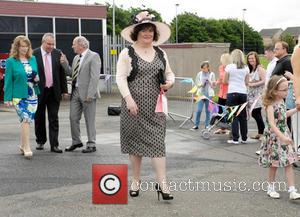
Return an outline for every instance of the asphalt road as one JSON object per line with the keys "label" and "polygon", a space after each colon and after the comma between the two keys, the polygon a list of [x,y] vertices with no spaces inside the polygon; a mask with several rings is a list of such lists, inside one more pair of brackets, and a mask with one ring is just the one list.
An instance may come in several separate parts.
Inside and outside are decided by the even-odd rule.
{"label": "asphalt road", "polygon": [[[49,152],[49,144],[45,144],[46,150],[42,151],[35,150],[33,125],[31,129],[31,143],[34,155],[32,160],[26,160],[18,153],[19,137],[19,125],[15,112],[0,106],[0,216],[52,217],[57,216],[132,216],[201,216],[205,217],[214,216],[267,216],[299,216],[300,201],[289,201],[287,192],[281,191],[281,199],[275,200],[267,197],[266,192],[262,190],[260,185],[266,180],[267,170],[258,166],[255,152],[259,146],[259,142],[251,141],[247,144],[234,145],[226,143],[227,135],[211,135],[210,140],[202,140],[199,131],[190,131],[191,123],[187,123],[182,129],[178,128],[182,120],[175,121],[168,119],[168,126],[166,142],[167,146],[167,175],[174,188],[173,194],[175,199],[169,202],[158,201],[156,193],[152,190],[144,191],[136,198],[128,198],[128,205],[96,205],[92,203],[92,164],[128,164],[128,156],[121,154],[119,144],[119,117],[106,116],[107,105],[118,103],[120,98],[105,96],[97,103],[97,152],[89,154],[84,154],[77,150],[71,153],[56,154]],[[63,102],[60,111],[60,147],[64,148],[70,145],[69,102]],[[149,159],[145,158],[142,167],[142,182],[149,183],[156,179]],[[295,168],[296,185],[300,190],[300,170]],[[249,134],[255,134],[255,126],[252,119],[249,123]],[[279,170],[278,181],[285,181],[284,170]],[[86,132],[83,119],[81,129],[84,142],[86,139]],[[199,187],[199,183],[206,184],[205,188]]]}

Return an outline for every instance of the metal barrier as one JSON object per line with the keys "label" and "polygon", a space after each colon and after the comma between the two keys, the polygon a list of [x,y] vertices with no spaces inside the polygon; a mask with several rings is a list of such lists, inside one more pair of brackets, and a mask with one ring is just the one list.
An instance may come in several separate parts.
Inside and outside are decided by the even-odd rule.
{"label": "metal barrier", "polygon": [[168,113],[170,118],[174,120],[175,120],[174,117],[178,117],[184,119],[182,123],[179,126],[179,128],[183,127],[190,120],[193,124],[194,103],[193,100],[195,95],[188,93],[193,87],[194,85],[193,79],[188,77],[175,77],[175,82],[174,87],[167,91],[168,105]]}
{"label": "metal barrier", "polygon": [[[194,94],[187,93],[193,88],[194,84],[193,79],[188,77],[175,77],[175,83],[173,87],[165,93],[168,99],[168,115],[171,119],[175,121],[175,117],[181,118],[185,120],[179,125],[179,128],[183,127],[190,120],[193,124],[194,102],[193,103]],[[108,94],[120,94],[116,83],[116,76],[112,75],[102,74],[100,78],[99,87],[100,92]]]}

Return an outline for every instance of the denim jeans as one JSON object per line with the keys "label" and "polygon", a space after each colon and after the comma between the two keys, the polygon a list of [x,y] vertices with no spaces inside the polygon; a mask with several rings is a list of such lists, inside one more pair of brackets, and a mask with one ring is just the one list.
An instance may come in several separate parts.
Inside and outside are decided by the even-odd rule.
{"label": "denim jeans", "polygon": [[209,100],[207,99],[203,99],[199,101],[197,105],[196,118],[195,122],[195,126],[199,127],[201,114],[202,113],[203,105],[205,105],[206,116],[205,121],[205,127],[209,126],[210,118],[210,111],[208,110],[209,104]]}
{"label": "denim jeans", "polygon": [[[232,122],[232,134],[234,142],[239,140],[239,128],[243,142],[247,140],[247,133],[248,129],[247,124],[247,115],[246,108],[244,108],[242,112],[236,117],[234,115],[234,118]],[[227,98],[227,105],[230,106],[240,105],[246,102],[247,100],[247,94],[237,93],[228,93]]]}

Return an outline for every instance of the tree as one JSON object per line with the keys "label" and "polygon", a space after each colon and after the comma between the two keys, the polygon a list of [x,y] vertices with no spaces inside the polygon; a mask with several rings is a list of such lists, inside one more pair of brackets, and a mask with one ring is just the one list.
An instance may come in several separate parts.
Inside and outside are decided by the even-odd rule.
{"label": "tree", "polygon": [[[141,11],[146,10],[148,10],[151,14],[155,15],[155,19],[158,21],[162,21],[161,15],[156,11],[152,9],[148,8],[146,9],[138,8],[134,8],[132,7],[127,10],[126,10],[121,7],[119,7],[115,6],[115,33],[116,35],[120,35],[121,31],[132,23],[135,15]],[[108,35],[112,35],[113,27],[112,22],[113,24],[113,10],[112,6],[108,2],[107,4],[107,33]]]}
{"label": "tree", "polygon": [[[120,35],[121,31],[131,22],[131,15],[129,11],[119,7],[115,6],[115,33],[116,35]],[[111,5],[107,3],[107,33],[108,35],[112,35],[113,29],[113,9]]]}
{"label": "tree", "polygon": [[295,45],[296,45],[294,39],[292,35],[288,33],[283,33],[285,34],[282,34],[280,38],[282,40],[280,41],[285,41],[289,46],[289,48],[288,53],[292,53]]}
{"label": "tree", "polygon": [[[237,48],[242,50],[243,46],[243,23],[244,25],[245,47],[245,53],[251,51],[255,51],[259,53],[263,53],[263,41],[259,33],[247,24],[237,19],[223,19],[219,20],[213,19],[206,19],[193,13],[185,12],[177,16],[178,32],[178,43],[191,42],[219,42],[230,43],[230,51]],[[134,15],[143,10],[147,10],[151,13],[155,15],[157,21],[162,21],[161,15],[156,11],[149,8],[145,9],[139,8],[130,8],[126,10],[121,7],[115,6],[115,23],[116,35],[119,35],[124,28],[132,23]],[[112,6],[107,3],[107,31],[109,35],[112,35]],[[174,17],[170,25],[171,27],[171,41],[175,42],[176,32],[176,17]]]}
{"label": "tree", "polygon": [[[178,22],[178,41],[179,43],[184,42],[205,42],[209,40],[209,36],[203,24],[205,18],[201,18],[196,15],[191,13],[185,12],[186,13],[177,16]],[[176,29],[176,18],[174,18],[171,23],[171,29],[172,33],[171,38],[174,42],[175,41]]]}

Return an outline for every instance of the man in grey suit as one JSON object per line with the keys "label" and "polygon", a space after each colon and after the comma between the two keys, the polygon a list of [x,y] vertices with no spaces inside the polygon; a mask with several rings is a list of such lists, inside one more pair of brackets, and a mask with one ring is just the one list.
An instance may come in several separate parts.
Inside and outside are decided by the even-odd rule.
{"label": "man in grey suit", "polygon": [[89,49],[89,42],[84,36],[77,36],[73,41],[72,47],[76,55],[73,60],[72,67],[70,67],[67,58],[63,53],[61,56],[61,63],[67,74],[72,77],[72,89],[70,107],[70,118],[72,142],[72,145],[66,148],[65,151],[72,151],[83,146],[80,134],[80,120],[83,112],[86,125],[88,141],[85,149],[82,150],[83,153],[88,153],[95,152],[96,148],[95,144],[96,140],[95,117],[96,109],[96,99],[99,95],[99,91],[97,87],[100,75],[101,63],[99,55]]}

